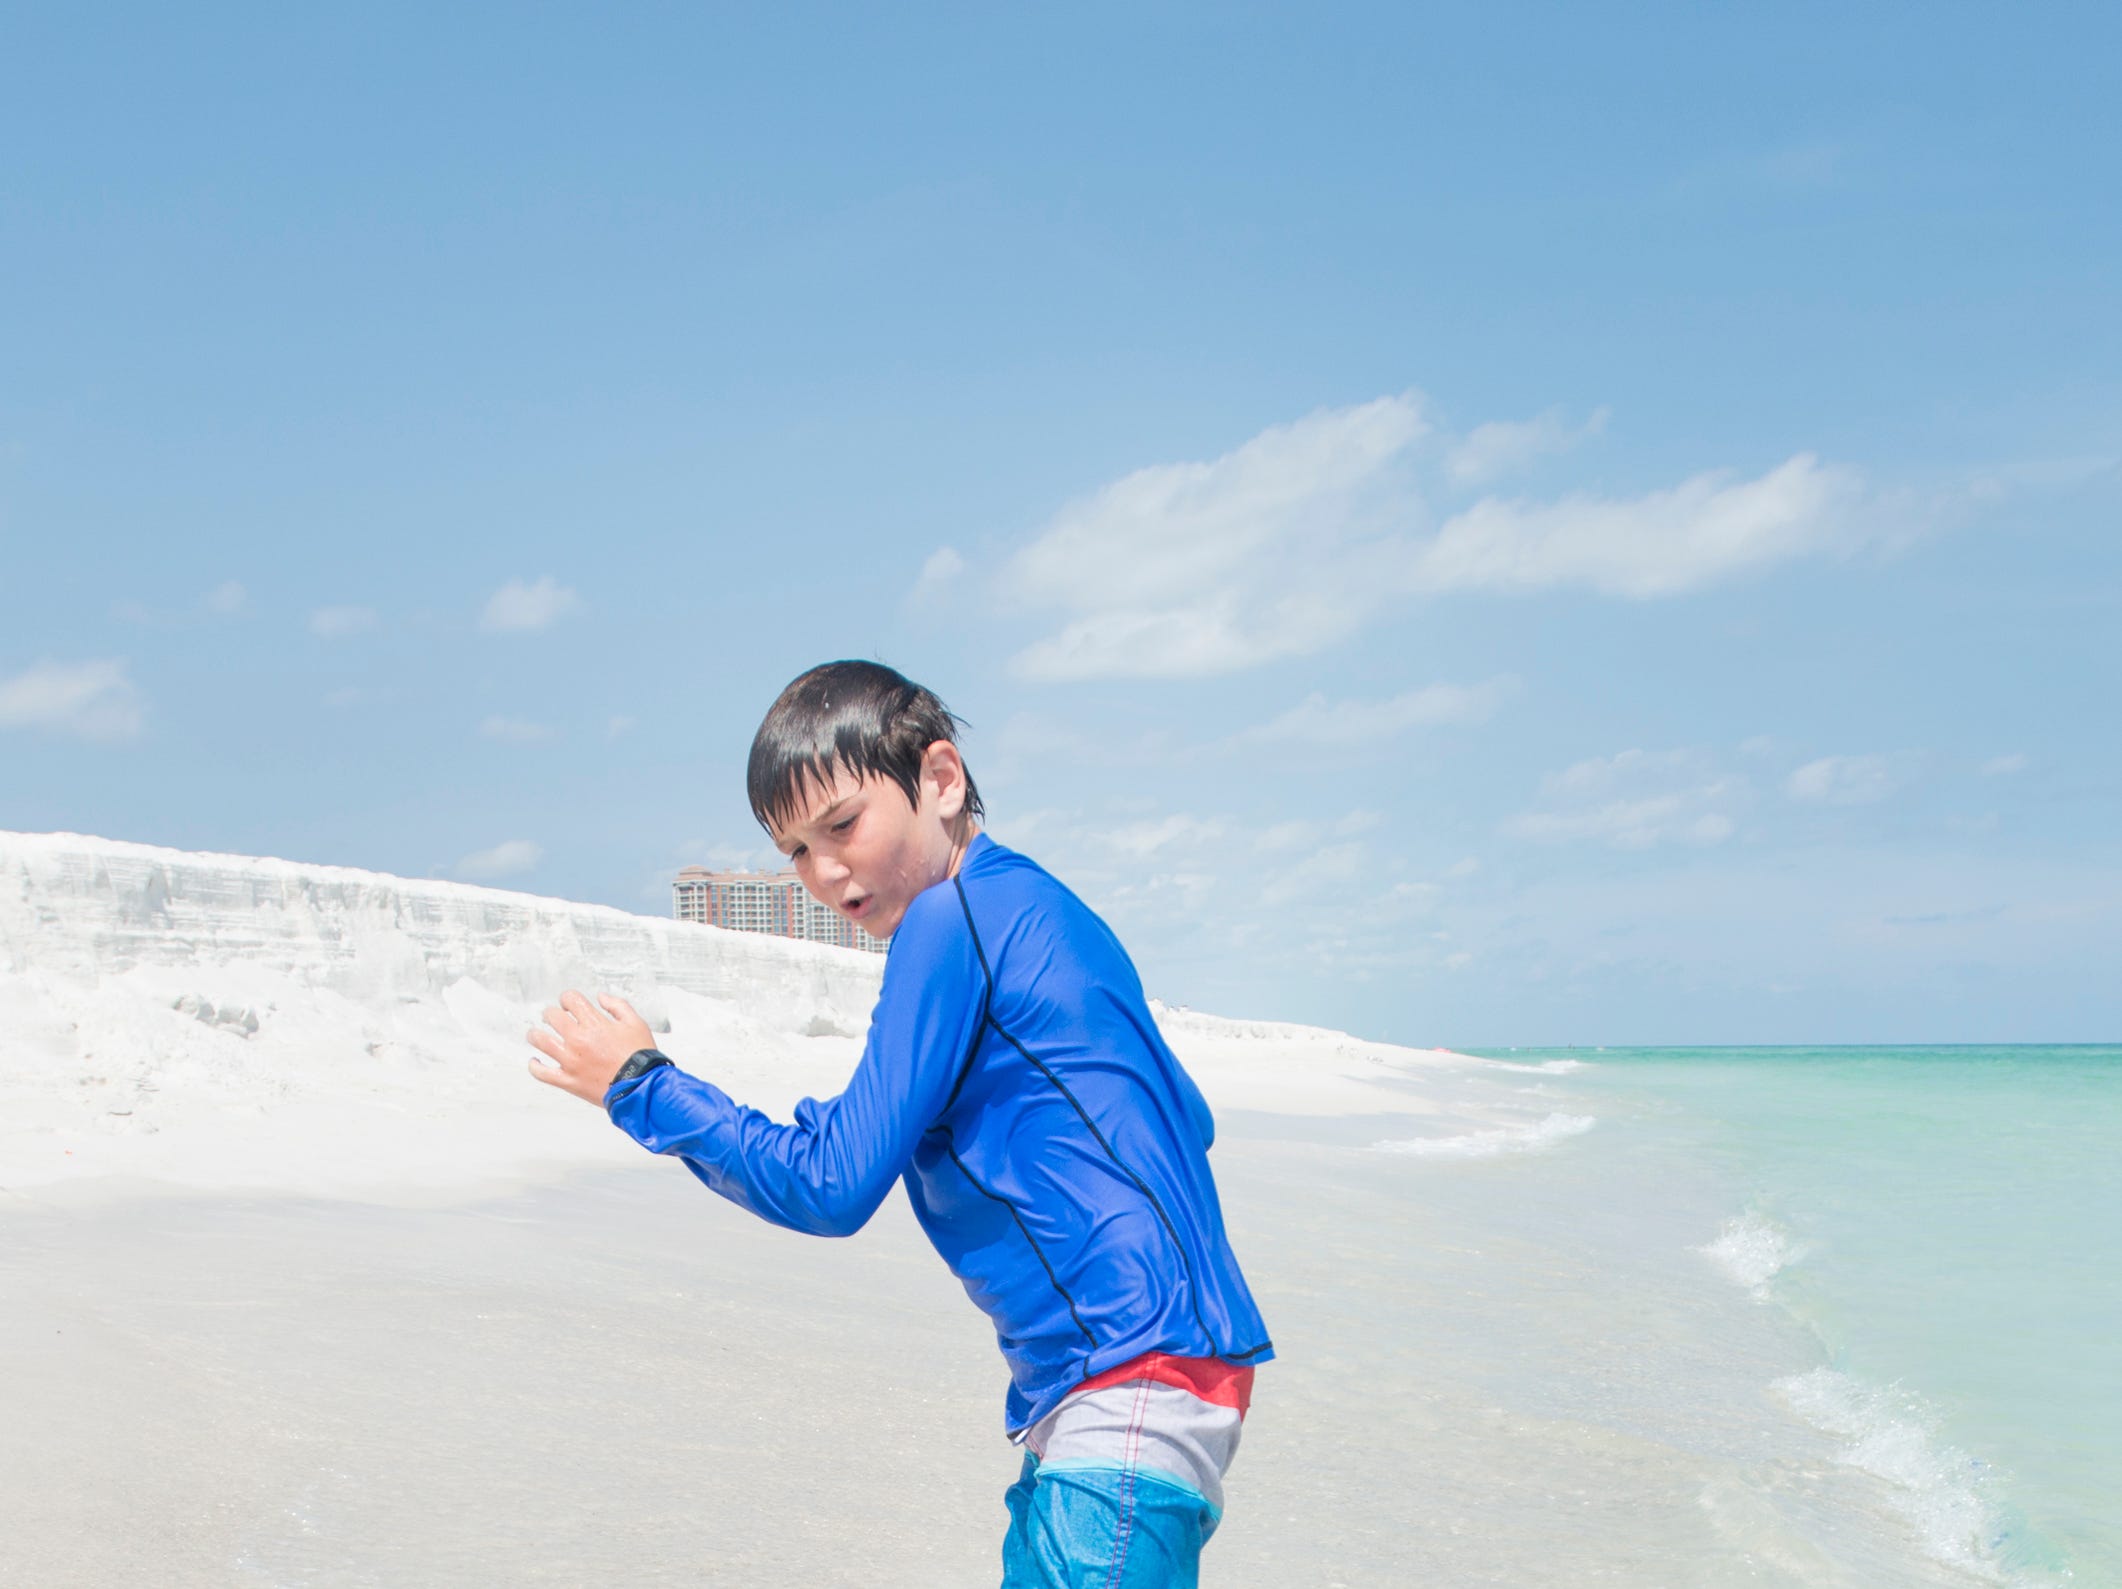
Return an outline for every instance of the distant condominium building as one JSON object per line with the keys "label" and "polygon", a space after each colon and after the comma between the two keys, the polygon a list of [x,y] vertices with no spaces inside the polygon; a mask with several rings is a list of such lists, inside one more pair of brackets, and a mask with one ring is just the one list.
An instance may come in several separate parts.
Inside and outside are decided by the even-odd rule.
{"label": "distant condominium building", "polygon": [[742,931],[764,933],[880,953],[886,952],[889,943],[872,935],[831,908],[810,897],[793,870],[776,873],[717,871],[695,865],[682,868],[673,884],[675,918]]}

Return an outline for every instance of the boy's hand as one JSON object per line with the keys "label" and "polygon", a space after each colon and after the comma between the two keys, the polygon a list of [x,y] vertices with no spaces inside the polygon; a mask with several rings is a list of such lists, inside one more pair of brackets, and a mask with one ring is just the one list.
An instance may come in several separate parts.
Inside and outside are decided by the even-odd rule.
{"label": "boy's hand", "polygon": [[624,998],[601,993],[595,1002],[574,989],[561,994],[558,1004],[543,1011],[544,1025],[527,1033],[528,1044],[554,1062],[528,1061],[533,1077],[601,1107],[614,1075],[634,1052],[655,1047],[655,1038],[648,1025]]}

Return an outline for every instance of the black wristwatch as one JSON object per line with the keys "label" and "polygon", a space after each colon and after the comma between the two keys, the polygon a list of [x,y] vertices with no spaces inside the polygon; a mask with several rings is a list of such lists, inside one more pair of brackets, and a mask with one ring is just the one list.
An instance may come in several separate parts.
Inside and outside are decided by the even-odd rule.
{"label": "black wristwatch", "polygon": [[611,1089],[644,1075],[658,1067],[671,1064],[672,1060],[655,1049],[644,1049],[635,1052],[617,1071],[607,1089],[607,1097]]}

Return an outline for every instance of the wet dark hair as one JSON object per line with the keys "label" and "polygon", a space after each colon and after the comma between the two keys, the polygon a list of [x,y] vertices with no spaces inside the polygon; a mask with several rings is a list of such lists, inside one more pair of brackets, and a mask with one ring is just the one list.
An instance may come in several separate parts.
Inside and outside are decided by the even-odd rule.
{"label": "wet dark hair", "polygon": [[[838,770],[858,780],[872,777],[890,779],[918,809],[920,768],[927,748],[940,739],[954,743],[963,725],[934,693],[875,661],[842,660],[813,667],[787,685],[767,713],[751,745],[747,776],[748,797],[755,817],[770,834],[802,810],[809,789],[824,789]],[[968,772],[964,815],[976,819],[983,814],[983,804]]]}

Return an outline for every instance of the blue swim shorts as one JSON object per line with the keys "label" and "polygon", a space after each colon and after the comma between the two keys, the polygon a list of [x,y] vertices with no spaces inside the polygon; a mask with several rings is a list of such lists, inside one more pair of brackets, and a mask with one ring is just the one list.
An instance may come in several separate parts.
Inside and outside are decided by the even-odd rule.
{"label": "blue swim shorts", "polygon": [[1003,1589],[1196,1589],[1199,1555],[1221,1521],[1224,1475],[1234,1455],[1251,1388],[1252,1369],[1152,1353],[1087,1382],[1025,1434],[1027,1448],[1019,1477],[1005,1495],[1011,1526],[1003,1544]]}

